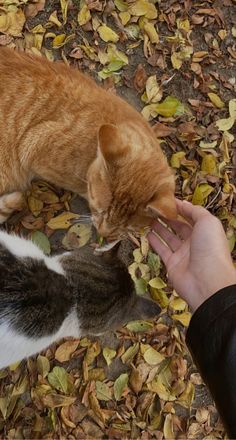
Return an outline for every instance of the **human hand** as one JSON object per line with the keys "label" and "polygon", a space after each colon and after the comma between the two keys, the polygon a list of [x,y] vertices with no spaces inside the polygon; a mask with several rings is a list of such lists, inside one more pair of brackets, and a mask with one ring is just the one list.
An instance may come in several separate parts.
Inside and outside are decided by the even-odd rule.
{"label": "human hand", "polygon": [[[148,236],[149,241],[154,251],[158,253],[166,266],[169,278],[178,294],[187,301],[190,306],[194,311],[208,298],[222,288],[236,283],[236,271],[232,261],[226,237],[222,226],[219,220],[208,212],[204,207],[191,205],[191,202],[176,200],[178,211],[180,215],[186,219],[188,223],[183,222],[176,220],[172,221],[168,221],[168,225],[175,232],[172,232],[159,222],[156,222],[153,226],[153,231]],[[155,232],[166,242],[166,246],[155,233]]]}

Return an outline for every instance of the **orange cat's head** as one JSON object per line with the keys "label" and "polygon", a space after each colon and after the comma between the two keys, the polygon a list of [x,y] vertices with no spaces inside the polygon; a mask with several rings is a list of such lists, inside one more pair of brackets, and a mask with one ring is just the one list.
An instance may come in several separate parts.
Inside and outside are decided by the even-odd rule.
{"label": "orange cat's head", "polygon": [[169,219],[174,219],[177,215],[174,193],[175,188],[174,177],[170,169],[158,143],[150,129],[146,130],[144,126],[140,127],[136,124],[130,124],[117,127],[110,124],[103,125],[99,132],[99,140],[97,157],[90,167],[88,173],[88,198],[94,223],[100,235],[111,240],[120,237],[128,230],[133,230],[137,231],[141,228],[150,225],[155,217],[160,216]]}

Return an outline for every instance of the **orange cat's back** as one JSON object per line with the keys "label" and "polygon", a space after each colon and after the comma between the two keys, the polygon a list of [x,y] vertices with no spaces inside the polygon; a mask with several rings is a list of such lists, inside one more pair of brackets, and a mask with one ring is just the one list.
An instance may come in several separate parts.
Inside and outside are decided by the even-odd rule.
{"label": "orange cat's back", "polygon": [[[51,62],[44,58],[18,52],[5,48],[0,48],[0,128],[1,132],[0,155],[1,170],[0,175],[0,194],[26,189],[33,178],[41,178],[88,198],[94,220],[97,212],[107,213],[108,222],[94,221],[98,229],[107,235],[112,231],[129,224],[131,216],[136,226],[134,215],[142,210],[138,223],[145,224],[148,217],[145,210],[158,206],[157,212],[173,217],[177,214],[174,199],[174,179],[159,145],[150,126],[138,112],[122,99],[99,86],[88,76],[60,62]],[[123,206],[121,215],[120,205]],[[157,193],[158,188],[162,189]]]}

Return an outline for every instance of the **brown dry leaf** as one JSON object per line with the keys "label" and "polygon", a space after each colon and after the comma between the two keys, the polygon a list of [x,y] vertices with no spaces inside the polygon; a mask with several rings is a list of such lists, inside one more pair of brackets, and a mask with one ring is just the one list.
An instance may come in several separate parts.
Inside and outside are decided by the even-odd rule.
{"label": "brown dry leaf", "polygon": [[15,10],[17,11],[10,11],[6,13],[2,13],[0,16],[0,32],[5,33],[9,35],[11,35],[15,37],[19,37],[22,35],[22,31],[25,21],[25,17],[24,12],[20,9]]}
{"label": "brown dry leaf", "polygon": [[77,398],[75,397],[67,396],[59,394],[51,393],[44,396],[42,397],[42,401],[45,406],[53,409],[59,407],[69,406],[75,402]]}
{"label": "brown dry leaf", "polygon": [[55,359],[59,361],[60,362],[65,362],[70,360],[71,356],[75,351],[77,348],[79,344],[79,341],[77,340],[69,340],[60,345],[57,349],[55,353]]}
{"label": "brown dry leaf", "polygon": [[31,3],[27,4],[25,10],[25,14],[27,18],[31,17],[32,18],[36,16],[40,11],[44,10],[45,4],[45,0],[39,0],[35,3]]}

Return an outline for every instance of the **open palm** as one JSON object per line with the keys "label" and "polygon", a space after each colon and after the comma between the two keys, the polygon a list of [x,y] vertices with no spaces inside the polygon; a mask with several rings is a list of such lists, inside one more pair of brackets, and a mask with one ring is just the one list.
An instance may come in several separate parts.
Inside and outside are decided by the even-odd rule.
{"label": "open palm", "polygon": [[190,203],[177,200],[178,213],[188,221],[186,222],[177,220],[168,222],[169,229],[161,223],[157,221],[153,226],[153,232],[149,234],[149,240],[152,247],[161,257],[166,266],[169,278],[178,294],[184,298],[194,310],[205,300],[221,288],[236,282],[236,272],[233,266],[225,234],[221,223],[205,209],[199,206],[195,206]]}

